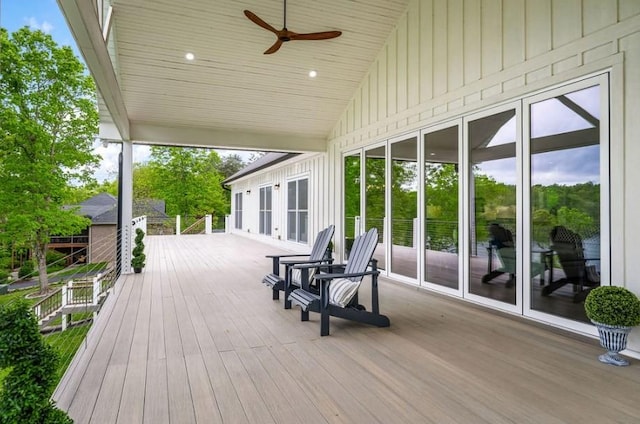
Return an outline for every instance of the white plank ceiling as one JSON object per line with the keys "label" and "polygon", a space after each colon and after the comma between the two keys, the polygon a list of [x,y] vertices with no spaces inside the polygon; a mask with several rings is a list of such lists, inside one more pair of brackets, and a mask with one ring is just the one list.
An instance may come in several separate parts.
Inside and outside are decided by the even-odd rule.
{"label": "white plank ceiling", "polygon": [[[128,139],[148,143],[291,151],[323,151],[326,147],[326,139],[408,4],[408,0],[288,0],[287,5],[287,28],[299,33],[340,30],[343,36],[331,40],[286,42],[274,55],[263,54],[276,40],[275,35],[251,22],[243,14],[244,9],[250,10],[277,29],[283,27],[283,0],[118,0],[113,2],[113,24],[110,36],[111,59],[131,130]],[[76,38],[83,38],[80,31],[74,30],[79,24],[66,0],[59,0]],[[105,64],[91,63],[92,52],[86,40],[77,40],[92,72]],[[107,91],[115,88],[101,83],[98,77],[99,90],[104,98],[112,97]],[[104,124],[112,120],[105,107],[109,102],[101,102],[101,114]],[[314,80],[307,75],[311,69],[319,74]],[[185,59],[187,51],[195,55],[193,62]]]}

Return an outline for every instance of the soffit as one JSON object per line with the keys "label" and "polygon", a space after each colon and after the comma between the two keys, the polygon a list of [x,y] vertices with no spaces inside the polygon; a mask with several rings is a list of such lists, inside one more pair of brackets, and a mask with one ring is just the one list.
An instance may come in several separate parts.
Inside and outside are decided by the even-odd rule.
{"label": "soffit", "polygon": [[[249,0],[208,0],[174,1],[120,0],[113,2],[113,19],[110,53],[131,128],[130,139],[147,143],[205,145],[217,147],[238,148],[290,151],[321,151],[326,149],[326,140],[401,15],[407,8],[408,0],[289,0],[287,6],[287,28],[298,33],[341,30],[342,36],[332,40],[287,42],[273,55],[263,55],[264,51],[275,42],[275,35],[249,21],[243,14],[243,9],[249,9],[278,30],[283,24],[283,1]],[[110,120],[102,103],[102,121],[107,124]],[[318,78],[310,79],[308,73],[312,68],[318,72]],[[196,56],[191,63],[184,58],[188,51]]]}

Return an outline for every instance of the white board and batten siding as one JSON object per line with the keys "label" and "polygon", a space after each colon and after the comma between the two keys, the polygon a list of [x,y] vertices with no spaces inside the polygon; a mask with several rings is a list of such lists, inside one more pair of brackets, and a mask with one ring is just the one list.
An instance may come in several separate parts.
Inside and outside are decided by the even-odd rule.
{"label": "white board and batten siding", "polygon": [[[329,194],[326,186],[328,179],[328,172],[327,155],[323,153],[306,153],[233,181],[230,185],[232,190],[231,231],[249,237],[255,237],[263,241],[272,243],[284,248],[296,251],[307,252],[313,243],[318,232],[328,225],[330,213],[327,198]],[[309,224],[308,231],[309,239],[307,244],[287,241],[287,183],[290,181],[308,178],[308,214]],[[266,186],[272,186],[272,232],[270,236],[259,234],[259,189]],[[235,202],[235,193],[243,193],[243,222],[241,230],[235,228],[234,218]]]}
{"label": "white board and batten siding", "polygon": [[[596,74],[608,72],[610,81],[610,196],[611,248],[611,273],[614,284],[622,284],[640,294],[640,245],[637,241],[640,228],[637,212],[640,208],[640,168],[636,163],[640,155],[640,119],[636,116],[640,106],[640,26],[640,0],[412,0],[361,82],[329,137],[328,153],[330,157],[327,199],[333,214],[328,221],[336,223],[336,234],[341,234],[341,208],[342,188],[341,162],[343,154],[412,131],[422,129],[493,106]],[[640,334],[635,331],[630,340],[633,350],[640,352]]]}

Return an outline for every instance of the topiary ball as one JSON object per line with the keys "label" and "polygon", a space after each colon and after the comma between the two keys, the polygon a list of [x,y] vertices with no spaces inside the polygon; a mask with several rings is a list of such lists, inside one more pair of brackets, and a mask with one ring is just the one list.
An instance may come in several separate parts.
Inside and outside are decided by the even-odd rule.
{"label": "topiary ball", "polygon": [[588,318],[595,322],[612,326],[619,326],[632,327],[640,324],[640,299],[633,293],[626,288],[614,286],[601,286],[590,291],[585,301],[585,311]]}

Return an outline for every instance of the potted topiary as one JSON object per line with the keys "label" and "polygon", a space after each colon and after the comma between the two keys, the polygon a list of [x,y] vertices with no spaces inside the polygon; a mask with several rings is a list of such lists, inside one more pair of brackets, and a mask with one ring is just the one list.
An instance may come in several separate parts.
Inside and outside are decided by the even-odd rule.
{"label": "potted topiary", "polygon": [[590,291],[585,301],[585,311],[587,316],[597,327],[599,334],[601,346],[607,349],[607,353],[600,356],[599,361],[606,363],[621,366],[629,365],[628,361],[617,354],[626,348],[628,335],[632,328],[640,324],[640,301],[637,296],[626,288],[614,286],[600,286]]}
{"label": "potted topiary", "polygon": [[133,268],[135,273],[140,273],[145,265],[146,256],[144,253],[144,247],[143,239],[145,235],[144,231],[140,228],[136,228],[135,246],[132,251],[132,256],[131,265]]}

